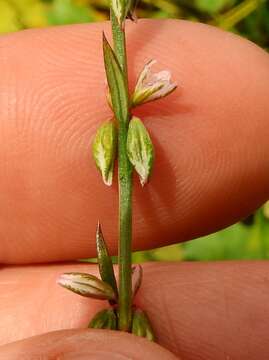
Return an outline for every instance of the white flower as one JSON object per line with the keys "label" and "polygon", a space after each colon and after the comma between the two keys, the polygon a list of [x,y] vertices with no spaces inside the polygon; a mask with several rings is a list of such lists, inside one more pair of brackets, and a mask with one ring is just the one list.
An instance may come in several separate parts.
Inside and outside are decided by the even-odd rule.
{"label": "white flower", "polygon": [[156,73],[152,73],[151,70],[152,65],[156,63],[156,60],[152,60],[147,63],[142,71],[139,76],[132,99],[132,106],[136,106],[148,102],[153,101],[166,96],[175,90],[178,84],[171,82],[171,75],[170,71],[164,70],[160,72]]}

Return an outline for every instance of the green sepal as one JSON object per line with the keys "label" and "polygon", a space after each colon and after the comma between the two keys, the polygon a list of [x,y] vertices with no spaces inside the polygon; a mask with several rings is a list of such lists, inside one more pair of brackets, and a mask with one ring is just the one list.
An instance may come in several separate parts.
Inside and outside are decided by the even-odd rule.
{"label": "green sepal", "polygon": [[111,258],[109,255],[107,246],[106,245],[103,235],[100,223],[98,222],[96,234],[96,238],[97,256],[99,268],[100,275],[102,280],[110,285],[113,289],[117,297],[118,293],[118,290],[115,275]]}
{"label": "green sepal", "polygon": [[90,322],[88,326],[89,328],[100,329],[104,329],[117,330],[117,317],[114,310],[112,309],[106,309],[97,313]]}
{"label": "green sepal", "polygon": [[103,180],[106,185],[110,186],[112,185],[114,166],[115,160],[117,153],[117,130],[116,126],[112,120],[110,120],[103,123],[98,129],[93,142],[92,149],[92,153],[97,167],[101,173]]}
{"label": "green sepal", "polygon": [[142,283],[143,274],[143,270],[141,265],[139,263],[138,265],[134,265],[132,268],[132,298],[134,299],[138,291],[139,290]]}
{"label": "green sepal", "polygon": [[108,42],[104,34],[103,35],[103,50],[105,67],[108,84],[110,92],[113,109],[116,119],[120,122],[128,123],[129,117],[129,100],[128,91],[123,73],[119,63],[115,54]]}
{"label": "green sepal", "polygon": [[132,333],[135,335],[146,338],[151,341],[156,341],[156,339],[151,325],[146,313],[139,309],[135,309],[133,313],[132,329]]}
{"label": "green sepal", "polygon": [[140,119],[136,117],[133,117],[130,122],[129,125],[127,137],[127,151],[128,157],[130,161],[139,175],[141,184],[143,186],[147,183],[152,170],[154,158],[154,149],[149,133]]}

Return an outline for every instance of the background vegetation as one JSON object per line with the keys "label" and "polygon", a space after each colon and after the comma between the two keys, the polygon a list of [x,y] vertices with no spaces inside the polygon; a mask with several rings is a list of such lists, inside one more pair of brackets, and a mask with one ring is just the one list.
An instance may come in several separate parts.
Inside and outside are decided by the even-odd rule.
{"label": "background vegetation", "polygon": [[[264,48],[269,50],[269,2],[264,0],[140,0],[138,11],[138,17],[187,19],[211,24],[236,33],[248,38]],[[217,233],[184,244],[180,244],[145,252],[134,253],[134,261],[140,262],[148,260],[210,260],[233,259],[264,259],[269,257],[269,205],[267,204],[246,220]],[[100,21],[108,18],[108,0],[0,0],[0,33],[10,32],[30,28],[57,25]]]}

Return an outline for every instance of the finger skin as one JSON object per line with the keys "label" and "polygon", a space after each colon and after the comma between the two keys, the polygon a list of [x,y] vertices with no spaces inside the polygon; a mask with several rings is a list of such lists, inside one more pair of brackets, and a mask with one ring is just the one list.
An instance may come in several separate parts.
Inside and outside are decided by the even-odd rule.
{"label": "finger skin", "polygon": [[[237,359],[253,360],[269,358],[268,336],[269,328],[269,287],[268,262],[213,262],[209,263],[154,263],[144,266],[144,281],[135,301],[136,305],[147,312],[160,345],[185,360],[217,360]],[[90,320],[96,312],[107,306],[105,302],[93,300],[79,296],[56,285],[56,279],[62,272],[75,271],[84,271],[97,275],[96,266],[68,264],[63,265],[16,267],[3,269],[0,274],[0,340],[2,345],[32,336],[61,329],[86,328]]]}
{"label": "finger skin", "polygon": [[88,360],[139,360],[143,359],[148,360],[174,360],[179,359],[165,349],[154,343],[136,336],[124,333],[120,333],[113,331],[91,330],[66,330],[45,334],[40,336],[34,337],[4,346],[0,347],[0,359],[8,359],[17,360],[26,359],[28,360],[40,358],[45,359]]}
{"label": "finger skin", "polygon": [[[142,21],[138,25],[128,24],[127,29],[130,81],[131,85],[144,64],[151,58],[158,59],[157,69],[170,69],[179,86],[178,90],[166,99],[142,107],[134,112],[143,118],[155,145],[156,161],[151,183],[142,190],[135,174],[134,205],[134,249],[150,248],[185,240],[215,231],[240,219],[264,202],[269,197],[269,127],[268,123],[269,55],[253,44],[236,36],[205,25],[179,21]],[[97,127],[112,114],[105,100],[105,77],[102,59],[101,34],[103,29],[109,34],[109,23],[72,26],[18,32],[20,33],[0,37],[0,64],[1,72],[0,95],[0,188],[1,250],[0,259],[1,263],[28,263],[76,259],[95,255],[94,237],[97,220],[101,222],[112,253],[116,253],[117,239],[117,193],[116,174],[113,188],[104,187],[91,156],[91,143]]]}

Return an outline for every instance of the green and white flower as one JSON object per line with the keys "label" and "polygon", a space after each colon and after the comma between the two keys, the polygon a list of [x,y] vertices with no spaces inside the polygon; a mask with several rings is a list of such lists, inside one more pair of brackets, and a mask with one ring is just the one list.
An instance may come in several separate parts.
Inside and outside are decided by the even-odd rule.
{"label": "green and white flower", "polygon": [[156,73],[152,73],[151,70],[152,65],[156,63],[156,60],[152,60],[147,63],[138,78],[134,93],[131,100],[132,102],[132,106],[136,106],[165,97],[176,89],[177,85],[175,82],[171,82],[171,75],[170,71],[166,70]]}

